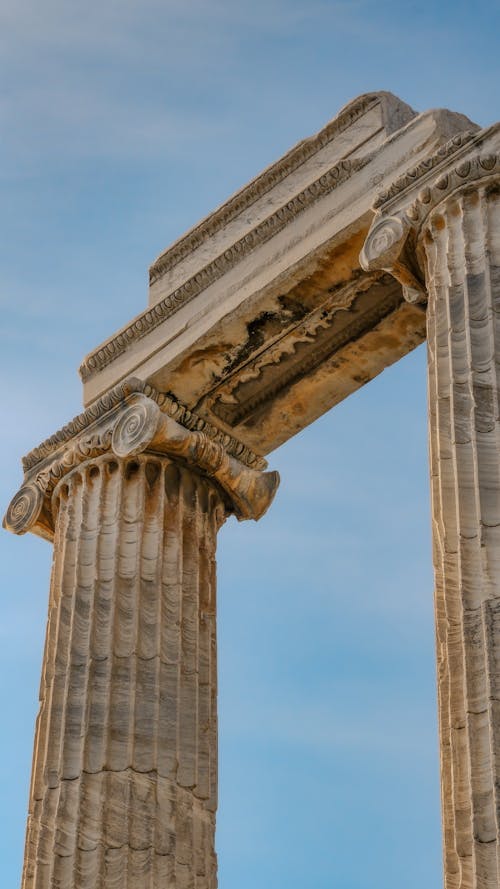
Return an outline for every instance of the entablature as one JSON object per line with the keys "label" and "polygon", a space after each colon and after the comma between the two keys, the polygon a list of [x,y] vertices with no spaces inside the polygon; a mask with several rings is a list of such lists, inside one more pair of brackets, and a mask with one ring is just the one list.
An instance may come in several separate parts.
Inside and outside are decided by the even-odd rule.
{"label": "entablature", "polygon": [[406,301],[425,304],[427,297],[425,279],[425,266],[423,238],[430,219],[442,202],[468,190],[493,186],[496,190],[500,163],[500,123],[475,132],[457,135],[435,153],[404,176],[395,181],[389,189],[379,195],[374,205],[376,213],[360,256],[361,266],[369,273],[384,271],[390,273],[401,283]]}
{"label": "entablature", "polygon": [[170,393],[204,418],[261,454],[268,453],[425,339],[425,316],[421,306],[406,303],[400,282],[380,268],[364,271],[358,259],[372,222],[377,195],[408,176],[455,136],[454,148],[471,140],[477,128],[464,116],[443,110],[417,114],[390,93],[364,95],[350,104],[318,134],[298,145],[168,249],[150,267],[150,307],[88,356],[81,367],[86,405],[131,375]]}

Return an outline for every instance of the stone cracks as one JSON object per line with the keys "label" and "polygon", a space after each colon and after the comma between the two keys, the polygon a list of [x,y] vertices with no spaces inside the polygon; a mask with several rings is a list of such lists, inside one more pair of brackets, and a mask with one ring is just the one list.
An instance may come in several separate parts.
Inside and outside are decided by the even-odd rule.
{"label": "stone cracks", "polygon": [[414,184],[430,173],[439,169],[447,160],[458,152],[464,146],[469,144],[474,140],[477,130],[472,130],[463,133],[459,133],[442,146],[438,150],[433,156],[423,161],[418,165],[400,177],[386,190],[379,193],[373,204],[375,210],[387,205],[394,199],[399,199],[401,195],[413,188]]}
{"label": "stone cracks", "polygon": [[90,379],[94,373],[103,369],[131,344],[146,335],[181,307],[194,298],[258,246],[278,234],[293,218],[316,202],[320,197],[328,194],[368,162],[366,158],[357,160],[343,160],[319,179],[252,230],[184,284],[141,315],[112,339],[85,359],[80,368],[80,374],[84,382]]}

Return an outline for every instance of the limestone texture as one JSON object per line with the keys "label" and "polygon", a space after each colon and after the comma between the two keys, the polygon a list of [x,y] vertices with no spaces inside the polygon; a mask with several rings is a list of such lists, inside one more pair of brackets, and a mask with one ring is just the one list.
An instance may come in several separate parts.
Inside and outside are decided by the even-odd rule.
{"label": "limestone texture", "polygon": [[216,535],[225,518],[260,519],[271,504],[280,480],[263,457],[426,338],[428,342],[429,422],[445,889],[499,889],[500,878],[500,124],[481,130],[461,115],[441,110],[417,114],[391,94],[377,93],[355,99],[319,133],[295,147],[162,254],[150,269],[150,307],[86,357],[81,367],[86,410],[23,458],[25,477],[6,514],[4,526],[18,535],[31,530],[54,543],[54,557],[29,810],[22,889],[217,889],[214,837],[217,802]]}
{"label": "limestone texture", "polygon": [[490,192],[488,185],[451,196],[433,214],[425,241],[429,294],[428,325],[430,439],[436,591],[437,647],[441,728],[442,786],[447,887],[491,887],[500,886],[500,709],[500,458],[498,377],[500,322],[500,190]]}
{"label": "limestone texture", "polygon": [[441,774],[445,888],[450,889],[493,889],[500,885],[500,408],[500,125],[479,133],[458,152],[438,161],[439,175],[429,178],[429,170],[420,170],[418,194],[409,202],[403,188],[395,188],[382,204],[361,258],[367,270],[377,266],[393,270],[413,301],[428,298],[427,313],[429,422]]}
{"label": "limestone texture", "polygon": [[53,569],[37,731],[23,885],[24,889],[66,886],[92,889],[117,887],[190,886],[211,888],[216,886],[214,835],[217,798],[216,629],[215,551],[217,527],[226,515],[218,492],[209,481],[164,457],[149,455],[122,460],[105,455],[72,470],[54,489],[56,520]]}
{"label": "limestone texture", "polygon": [[217,795],[216,532],[229,514],[258,519],[270,505],[280,479],[277,473],[249,467],[266,464],[233,439],[216,432],[169,398],[132,380],[71,422],[25,458],[26,480],[8,510],[4,525],[17,534],[30,530],[54,542],[54,556],[33,765],[22,889],[87,889],[184,887],[215,889],[218,881],[214,841]]}

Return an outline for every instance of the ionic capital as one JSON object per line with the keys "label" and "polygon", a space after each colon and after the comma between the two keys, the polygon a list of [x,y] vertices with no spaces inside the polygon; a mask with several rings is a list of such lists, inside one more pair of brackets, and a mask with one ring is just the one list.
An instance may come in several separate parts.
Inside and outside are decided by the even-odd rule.
{"label": "ionic capital", "polygon": [[500,124],[484,130],[459,134],[442,147],[433,155],[395,181],[391,187],[379,195],[374,206],[376,214],[360,255],[361,266],[367,271],[382,270],[389,272],[401,283],[405,299],[411,303],[427,302],[425,250],[423,246],[424,236],[434,217],[444,202],[465,192],[488,188],[498,182],[500,171]]}
{"label": "ionic capital", "polygon": [[194,471],[213,478],[220,488],[228,512],[232,512],[240,519],[259,519],[271,504],[279,483],[279,473],[263,472],[267,462],[234,438],[206,422],[173,399],[138,380],[131,379],[118,386],[24,458],[25,475],[23,484],[9,505],[2,525],[17,535],[32,531],[49,540],[53,538],[55,517],[52,511],[52,494],[59,481],[78,466],[107,453],[123,459],[145,452],[167,456],[193,467]]}
{"label": "ionic capital", "polygon": [[389,273],[401,283],[405,299],[412,303],[420,303],[426,301],[426,293],[421,274],[413,255],[414,239],[414,233],[413,226],[404,212],[397,215],[385,215],[381,213],[374,220],[360,255],[360,264],[366,271],[383,270]]}

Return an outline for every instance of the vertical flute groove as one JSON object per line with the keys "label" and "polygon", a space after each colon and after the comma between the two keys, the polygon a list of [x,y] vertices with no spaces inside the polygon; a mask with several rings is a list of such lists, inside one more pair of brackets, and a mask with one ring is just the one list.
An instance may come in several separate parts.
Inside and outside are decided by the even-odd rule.
{"label": "vertical flute groove", "polygon": [[435,266],[437,292],[435,301],[436,321],[436,362],[438,386],[439,420],[438,432],[440,503],[442,513],[437,522],[443,536],[444,563],[443,567],[447,629],[447,646],[450,682],[449,713],[454,820],[454,842],[458,865],[457,878],[460,889],[472,886],[472,846],[471,813],[469,795],[469,770],[468,741],[466,730],[464,654],[462,645],[463,631],[462,613],[459,601],[459,583],[457,563],[459,556],[458,506],[456,501],[455,482],[456,467],[453,446],[453,416],[454,410],[452,369],[450,359],[452,337],[459,333],[462,322],[456,311],[456,300],[447,298],[453,287],[447,257],[451,245],[449,231],[440,222],[435,234],[436,247]]}
{"label": "vertical flute groove", "polygon": [[210,762],[210,781],[216,773],[216,714],[211,702],[216,692],[215,650],[212,638],[215,615],[212,565],[217,527],[214,515],[220,508],[219,495],[207,480],[165,458],[146,455],[122,461],[103,456],[71,472],[56,491],[57,524],[54,562],[29,819],[23,889],[182,889],[215,889],[214,810],[208,798],[206,762]]}
{"label": "vertical flute groove", "polygon": [[[425,241],[429,292],[429,369],[431,470],[433,477],[434,550],[435,554],[438,664],[443,656],[439,641],[446,637],[448,667],[439,672],[446,889],[494,889],[500,883],[500,868],[498,720],[500,599],[500,466],[498,313],[495,309],[500,299],[498,194],[479,188],[451,198],[435,212]],[[449,393],[449,421],[439,415],[446,389]],[[446,553],[444,567],[440,568],[440,552]],[[444,711],[449,689],[449,718]],[[452,815],[449,799],[454,799]]]}
{"label": "vertical flute groove", "polygon": [[[430,422],[429,427],[429,448],[431,487],[431,502],[433,521],[433,555],[435,579],[436,642],[437,655],[438,701],[441,735],[442,766],[441,771],[442,821],[444,871],[447,876],[447,889],[459,889],[460,867],[455,844],[455,811],[453,777],[453,747],[451,734],[450,689],[450,667],[449,663],[446,579],[444,564],[444,540],[442,496],[442,487],[440,483],[440,438],[437,433],[440,425],[440,412],[441,408],[436,367],[437,361],[436,350],[437,344],[435,296],[432,290],[429,294],[428,329],[428,394]],[[435,242],[428,244],[428,261],[432,275],[436,262]]]}

